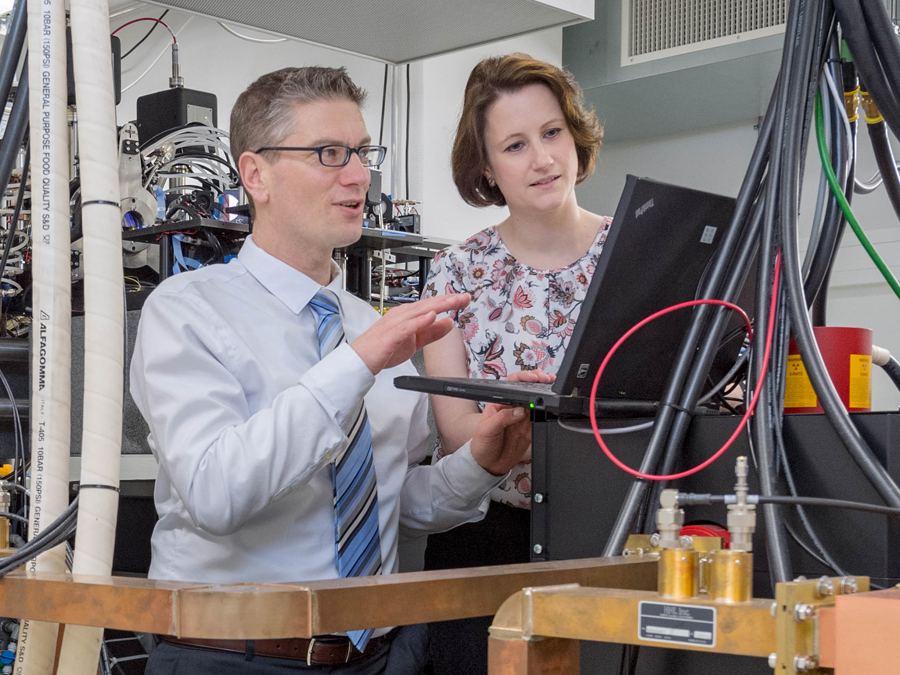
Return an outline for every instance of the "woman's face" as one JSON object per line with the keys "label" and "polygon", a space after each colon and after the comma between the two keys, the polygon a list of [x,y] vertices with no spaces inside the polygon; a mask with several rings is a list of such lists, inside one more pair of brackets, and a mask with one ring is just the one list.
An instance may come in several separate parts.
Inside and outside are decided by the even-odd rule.
{"label": "woman's face", "polygon": [[488,108],[486,116],[485,139],[489,164],[486,174],[493,179],[503,194],[512,213],[522,210],[541,212],[553,211],[574,197],[574,188],[578,170],[578,161],[574,139],[568,127],[556,96],[543,84],[531,84],[513,93],[504,93]]}

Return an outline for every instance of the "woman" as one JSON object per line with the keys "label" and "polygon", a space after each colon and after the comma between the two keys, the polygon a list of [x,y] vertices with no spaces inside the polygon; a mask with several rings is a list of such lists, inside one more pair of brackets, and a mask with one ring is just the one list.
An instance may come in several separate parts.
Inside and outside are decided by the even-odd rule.
{"label": "woman", "polygon": [[[462,198],[474,206],[508,206],[509,218],[436,255],[425,295],[469,291],[474,301],[455,316],[455,328],[447,337],[425,348],[426,370],[431,376],[537,380],[550,380],[520,373],[555,374],[570,339],[611,220],[578,207],[574,187],[592,174],[603,134],[594,111],[585,110],[582,91],[569,73],[520,53],[482,60],[470,74],[452,155],[453,177]],[[528,562],[531,488],[530,461],[519,465],[492,495],[492,504],[484,520],[429,539],[425,569],[435,569]],[[490,618],[432,624],[433,651],[436,675],[470,675],[487,672],[487,629]],[[476,402],[433,396],[432,404],[439,436],[438,458],[462,446],[472,435],[481,413]]]}

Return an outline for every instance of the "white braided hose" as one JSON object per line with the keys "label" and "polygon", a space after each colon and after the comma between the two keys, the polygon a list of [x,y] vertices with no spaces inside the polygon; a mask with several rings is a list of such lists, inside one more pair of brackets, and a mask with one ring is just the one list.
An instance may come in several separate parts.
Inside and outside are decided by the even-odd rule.
{"label": "white braided hose", "polygon": [[[29,123],[32,160],[33,314],[31,428],[31,499],[29,531],[32,538],[53,522],[68,507],[69,477],[71,374],[71,299],[68,167],[68,139],[66,112],[66,73],[65,0],[28,0],[29,95],[30,103]],[[50,675],[53,671],[58,624],[23,620],[19,635],[15,674]],[[65,546],[61,545],[26,563],[26,570],[61,573],[66,571]]]}
{"label": "white braided hose", "polygon": [[[114,89],[110,53],[108,0],[71,0],[72,49],[78,111],[78,144],[80,157],[85,271],[85,369],[81,485],[73,573],[106,576],[111,573],[117,516],[122,426],[124,359],[124,290]],[[96,675],[103,629],[68,625],[64,634],[58,669],[60,675]]]}

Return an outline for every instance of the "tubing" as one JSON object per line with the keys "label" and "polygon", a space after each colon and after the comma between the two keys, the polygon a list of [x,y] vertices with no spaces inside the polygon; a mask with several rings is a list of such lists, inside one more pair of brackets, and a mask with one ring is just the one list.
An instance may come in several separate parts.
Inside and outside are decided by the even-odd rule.
{"label": "tubing", "polygon": [[[29,25],[42,27],[28,32],[29,46],[28,72],[30,83],[31,113],[32,185],[42,187],[34,190],[32,203],[33,277],[33,334],[39,338],[39,349],[33,350],[31,435],[32,467],[30,526],[32,540],[69,508],[69,490],[71,331],[71,292],[69,235],[66,67],[65,8],[63,0],[28,0]],[[58,625],[52,623],[23,621],[17,648],[16,674],[49,675],[53,671]],[[29,561],[26,567],[29,571],[66,573],[65,546],[59,545]],[[19,92],[24,89],[20,77]]]}
{"label": "tubing", "polygon": [[0,100],[5,103],[8,99],[26,38],[26,0],[18,0],[15,4],[12,11],[6,37],[0,50]]}
{"label": "tubing", "polygon": [[[741,232],[755,200],[765,170],[773,124],[770,102],[748,170],[744,178],[728,230],[722,242],[701,297],[706,298],[713,297],[731,261],[731,255],[738,245]],[[676,402],[694,359],[696,346],[701,339],[708,314],[705,307],[700,307],[695,314],[690,330],[682,342],[663,400],[666,405],[660,405],[652,435],[640,467],[641,473],[652,473],[660,461],[675,415],[671,404]],[[619,555],[622,550],[649,490],[647,481],[637,479],[631,485],[604,548],[603,556]]]}
{"label": "tubing", "polygon": [[[797,346],[815,390],[830,422],[852,457],[884,501],[891,506],[900,507],[900,489],[886,470],[879,462],[850,419],[830,378],[816,343],[806,308],[797,250],[797,229],[798,195],[797,176],[788,170],[784,177],[784,197],[780,214],[785,251],[785,279],[789,309]],[[839,200],[843,197],[839,186],[832,182],[833,188],[837,187],[836,194]],[[828,162],[823,157],[823,165],[829,170]]]}
{"label": "tubing", "polygon": [[[109,47],[109,21],[107,0],[71,0],[72,51],[78,105],[85,273],[85,347],[84,418],[80,503],[73,573],[108,576],[111,572],[117,515],[121,446],[124,362],[124,286],[122,274],[121,221],[118,203],[119,189],[114,89]],[[70,625],[65,632],[60,655],[60,675],[94,675],[97,671],[103,628]]]}
{"label": "tubing", "polygon": [[888,136],[887,128],[883,120],[872,122],[867,118],[867,126],[879,170],[888,195],[896,214],[900,217],[900,179]]}
{"label": "tubing", "polygon": [[825,145],[821,111],[821,102],[819,101],[817,108],[817,132],[819,152],[823,167],[836,197],[846,216],[848,222],[865,250],[878,268],[889,285],[900,298],[900,284],[890,269],[883,261],[860,226],[845,197],[830,166],[830,161],[827,155],[827,149]]}

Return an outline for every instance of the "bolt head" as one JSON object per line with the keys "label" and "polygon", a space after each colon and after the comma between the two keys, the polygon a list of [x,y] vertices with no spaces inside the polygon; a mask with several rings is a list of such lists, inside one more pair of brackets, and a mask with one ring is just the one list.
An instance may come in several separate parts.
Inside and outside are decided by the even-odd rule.
{"label": "bolt head", "polygon": [[658,533],[652,533],[649,539],[650,544],[655,547],[658,546],[661,539],[661,535]]}
{"label": "bolt head", "polygon": [[856,579],[852,577],[845,577],[841,580],[840,589],[842,594],[850,594],[857,593],[859,589],[858,584]]}
{"label": "bolt head", "polygon": [[772,652],[768,657],[768,664],[771,669],[776,669],[778,660],[777,653]]}
{"label": "bolt head", "polygon": [[829,597],[834,595],[834,585],[830,578],[823,576],[818,581],[816,587],[816,593],[819,598]]}
{"label": "bolt head", "polygon": [[543,548],[541,544],[535,544],[533,548],[534,553],[539,555],[543,552]]}
{"label": "bolt head", "polygon": [[770,604],[769,612],[770,610],[770,614],[773,618],[777,616],[778,603],[774,601]]}
{"label": "bolt head", "polygon": [[693,543],[693,537],[684,535],[679,538],[679,543],[682,548],[688,548],[692,547]]}
{"label": "bolt head", "polygon": [[808,672],[817,668],[818,664],[817,658],[815,656],[805,655],[797,655],[794,659],[795,670],[800,673]]}
{"label": "bolt head", "polygon": [[541,493],[535,493],[533,497],[534,502],[539,504],[543,502],[544,500],[544,495]]}
{"label": "bolt head", "polygon": [[813,615],[814,611],[813,607],[805,603],[797,603],[794,608],[794,617],[795,621],[800,622],[806,621],[808,619]]}

